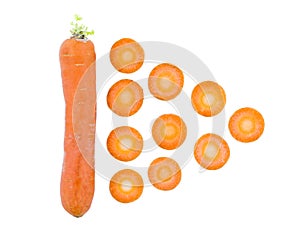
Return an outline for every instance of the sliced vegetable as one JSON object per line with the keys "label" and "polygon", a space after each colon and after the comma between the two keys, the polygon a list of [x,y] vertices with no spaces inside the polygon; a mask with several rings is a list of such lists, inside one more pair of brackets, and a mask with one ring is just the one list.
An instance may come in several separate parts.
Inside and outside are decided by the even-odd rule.
{"label": "sliced vegetable", "polygon": [[133,170],[129,169],[123,169],[125,170],[121,170],[112,176],[109,187],[110,191],[111,194],[114,199],[122,203],[129,203],[134,201],[138,199],[142,194],[144,186],[144,183],[142,178],[139,173]]}
{"label": "sliced vegetable", "polygon": [[184,84],[184,77],[183,73],[179,68],[174,65],[167,63],[162,63],[155,67],[151,72],[148,79],[148,86],[150,91],[152,95],[159,99],[164,100],[170,100],[176,97],[181,91]]}
{"label": "sliced vegetable", "polygon": [[194,110],[199,114],[203,116],[209,117],[214,116],[220,113],[223,109],[226,103],[226,97],[225,92],[221,86],[215,82],[211,81],[204,81],[195,86],[194,90],[193,88],[191,99]]}
{"label": "sliced vegetable", "polygon": [[197,162],[204,168],[208,170],[215,170],[219,169],[225,165],[228,160],[230,156],[230,151],[229,147],[227,143],[223,138],[218,135],[210,133],[208,133],[199,138],[196,143],[194,149],[194,156]]}
{"label": "sliced vegetable", "polygon": [[110,60],[112,64],[119,72],[126,73],[132,73],[136,71],[143,65],[144,59],[144,51],[142,47],[139,43],[132,39],[128,38],[123,38],[114,43],[112,47],[111,46],[110,56]]}
{"label": "sliced vegetable", "polygon": [[143,139],[140,133],[135,129],[131,127],[127,126],[116,127],[113,131],[111,131],[107,139],[107,148],[111,155],[115,158],[121,161],[129,161],[133,160],[139,156],[142,151],[143,147]]}
{"label": "sliced vegetable", "polygon": [[152,134],[153,138],[157,145],[167,150],[172,150],[177,148],[183,143],[185,139],[187,134],[187,130],[186,126],[184,122],[179,116],[172,114],[164,114],[157,118],[154,122],[152,128]]}
{"label": "sliced vegetable", "polygon": [[176,161],[170,158],[166,157],[160,157],[154,160],[153,160],[148,169],[148,176],[150,181],[154,187],[160,190],[164,190],[165,191],[174,189],[180,183],[181,179],[181,171],[180,167]]}
{"label": "sliced vegetable", "polygon": [[262,114],[255,109],[249,107],[245,107],[240,109],[235,112],[234,113],[231,117],[228,124],[231,135],[237,140],[241,142],[252,142],[257,140],[262,134],[264,130],[265,123]]}
{"label": "sliced vegetable", "polygon": [[139,110],[142,105],[144,97],[144,95],[142,87],[136,82],[132,80],[126,79],[124,79],[117,82],[110,88],[108,93],[107,96],[107,103],[110,109],[115,113],[120,116],[128,117],[134,114]]}

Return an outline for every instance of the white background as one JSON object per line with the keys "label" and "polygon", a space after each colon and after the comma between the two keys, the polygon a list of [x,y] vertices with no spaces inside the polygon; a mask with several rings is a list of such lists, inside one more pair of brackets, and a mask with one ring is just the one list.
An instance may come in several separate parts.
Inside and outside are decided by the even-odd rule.
{"label": "white background", "polygon": [[[260,0],[244,1],[240,0],[180,1],[121,1],[63,0],[59,1],[13,0],[0,2],[1,35],[0,48],[1,65],[0,80],[0,98],[1,102],[0,119],[0,172],[1,176],[0,195],[0,224],[18,224],[22,223],[37,224],[155,224],[270,224],[299,224],[300,193],[299,176],[300,170],[299,155],[299,117],[300,113],[299,100],[300,93],[297,79],[300,71],[300,59],[299,0]],[[73,218],[61,207],[59,188],[63,151],[64,119],[64,104],[58,55],[60,45],[69,36],[69,23],[75,13],[80,14],[87,25],[95,30],[95,35],[91,38],[95,45],[98,58],[108,52],[114,42],[123,37],[130,37],[138,41],[163,41],[172,43],[188,49],[198,56],[210,69],[227,94],[226,119],[239,107],[250,106],[258,109],[264,116],[266,124],[264,135],[256,142],[244,145],[234,140],[226,130],[224,136],[231,148],[231,158],[223,168],[217,171],[200,172],[200,168],[193,159],[183,170],[182,182],[175,190],[163,192],[151,187],[146,187],[140,199],[130,204],[122,204],[114,200],[109,193],[107,180],[97,175],[95,196],[91,209],[81,218]],[[99,107],[106,107],[105,102],[99,102]],[[104,128],[104,132],[109,132],[108,128]]]}

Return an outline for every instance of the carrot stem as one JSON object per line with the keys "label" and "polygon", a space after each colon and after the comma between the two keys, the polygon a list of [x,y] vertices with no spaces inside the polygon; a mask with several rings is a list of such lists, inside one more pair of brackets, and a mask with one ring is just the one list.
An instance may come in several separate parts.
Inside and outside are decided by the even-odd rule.
{"label": "carrot stem", "polygon": [[80,22],[82,19],[83,18],[76,14],[74,16],[74,21],[71,22],[72,29],[70,31],[72,35],[71,38],[80,39],[86,40],[88,35],[94,35],[94,30],[88,31],[88,27],[82,24],[80,24]]}

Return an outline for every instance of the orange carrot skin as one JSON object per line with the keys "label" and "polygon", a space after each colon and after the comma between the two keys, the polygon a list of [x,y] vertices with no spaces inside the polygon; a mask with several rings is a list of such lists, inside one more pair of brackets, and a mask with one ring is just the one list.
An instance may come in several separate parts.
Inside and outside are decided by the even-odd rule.
{"label": "orange carrot skin", "polygon": [[79,217],[83,215],[87,212],[91,205],[94,193],[94,182],[95,178],[94,163],[95,132],[96,114],[96,72],[95,63],[96,57],[93,42],[80,40],[71,38],[63,42],[60,49],[60,58],[61,72],[65,102],[66,103],[64,147],[64,159],[61,180],[61,198],[62,204],[66,211],[75,217]]}

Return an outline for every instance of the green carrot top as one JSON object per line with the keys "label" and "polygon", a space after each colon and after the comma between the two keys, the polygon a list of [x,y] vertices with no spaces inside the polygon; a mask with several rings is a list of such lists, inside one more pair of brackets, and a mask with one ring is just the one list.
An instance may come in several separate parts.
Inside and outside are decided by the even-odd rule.
{"label": "green carrot top", "polygon": [[72,27],[72,29],[70,31],[72,35],[71,38],[80,39],[87,39],[88,34],[89,35],[93,35],[94,34],[94,30],[88,31],[88,27],[80,23],[80,22],[82,19],[83,18],[76,14],[74,16],[74,20],[70,23]]}

